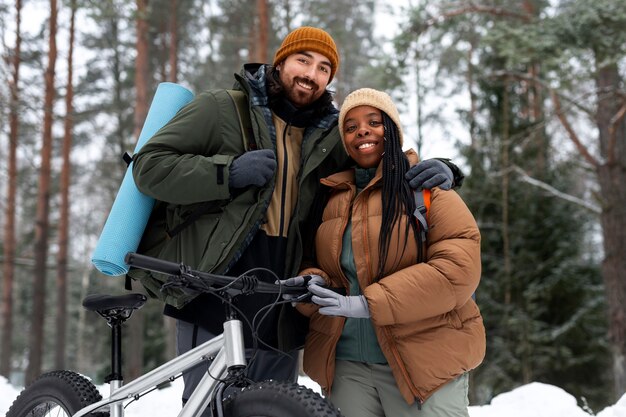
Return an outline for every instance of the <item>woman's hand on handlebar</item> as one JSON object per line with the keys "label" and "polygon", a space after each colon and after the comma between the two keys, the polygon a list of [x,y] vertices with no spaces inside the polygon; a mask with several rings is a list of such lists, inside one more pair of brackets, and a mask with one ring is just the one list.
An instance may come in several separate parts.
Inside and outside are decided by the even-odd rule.
{"label": "woman's hand on handlebar", "polygon": [[[325,279],[319,275],[310,274],[312,275],[304,275],[293,277],[283,280],[276,281],[276,284],[288,287],[302,287],[304,288],[310,285],[314,284],[322,286],[326,285]],[[294,294],[283,294],[282,298],[287,301],[291,301],[292,306],[295,306],[296,303],[310,299],[311,294],[308,291],[303,294],[298,295]]]}

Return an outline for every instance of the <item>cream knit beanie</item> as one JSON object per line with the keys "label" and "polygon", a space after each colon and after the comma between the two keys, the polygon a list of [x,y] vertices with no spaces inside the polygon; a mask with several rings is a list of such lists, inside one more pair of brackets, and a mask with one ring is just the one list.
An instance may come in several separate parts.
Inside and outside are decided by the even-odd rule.
{"label": "cream knit beanie", "polygon": [[384,92],[369,88],[361,88],[350,93],[345,99],[341,107],[338,121],[339,125],[339,130],[343,143],[344,139],[344,121],[347,114],[350,110],[356,107],[366,105],[376,108],[387,114],[396,125],[398,129],[399,135],[400,146],[403,146],[403,136],[402,127],[398,111],[390,96]]}

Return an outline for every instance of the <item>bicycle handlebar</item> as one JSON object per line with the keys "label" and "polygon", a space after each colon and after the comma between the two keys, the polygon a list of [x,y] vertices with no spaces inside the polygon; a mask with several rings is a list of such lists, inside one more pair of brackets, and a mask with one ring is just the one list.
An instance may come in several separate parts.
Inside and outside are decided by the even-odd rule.
{"label": "bicycle handlebar", "polygon": [[260,293],[277,294],[303,294],[307,293],[306,285],[300,286],[283,286],[258,280],[242,280],[238,278],[229,276],[215,274],[194,270],[185,265],[131,252],[128,252],[125,257],[126,264],[133,267],[173,276],[180,276],[184,274],[188,276],[198,277],[208,282],[213,286],[227,286],[232,289],[244,291],[251,291]]}

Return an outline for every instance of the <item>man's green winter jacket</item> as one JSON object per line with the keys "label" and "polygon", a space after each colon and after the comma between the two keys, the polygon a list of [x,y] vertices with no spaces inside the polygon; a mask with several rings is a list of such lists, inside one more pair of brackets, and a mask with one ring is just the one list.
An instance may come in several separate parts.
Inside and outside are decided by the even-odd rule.
{"label": "man's green winter jacket", "polygon": [[[249,187],[233,194],[229,189],[229,169],[233,159],[248,150],[244,141],[234,102],[226,90],[210,90],[200,94],[147,142],[134,159],[133,173],[136,184],[141,192],[163,202],[166,225],[150,222],[138,251],[167,260],[184,263],[195,269],[210,272],[227,273],[230,266],[237,260],[261,225],[274,187],[273,179],[262,187]],[[344,168],[347,160],[336,126],[337,113],[333,112],[305,131],[300,172],[298,179],[299,189],[298,199],[288,232],[288,248],[285,261],[286,274],[294,275],[298,271],[303,253],[303,240],[313,238],[302,234],[320,184],[318,180]],[[252,89],[249,78],[237,76],[237,87],[248,96],[254,149],[274,149],[268,125],[269,110],[266,97]],[[176,307],[181,307],[194,297],[178,289],[170,289],[164,294],[159,293],[161,283],[145,271],[131,270],[130,276],[141,281],[156,296]],[[208,212],[190,224],[172,238],[165,238],[166,231],[171,231],[184,221],[198,206],[209,203]]]}

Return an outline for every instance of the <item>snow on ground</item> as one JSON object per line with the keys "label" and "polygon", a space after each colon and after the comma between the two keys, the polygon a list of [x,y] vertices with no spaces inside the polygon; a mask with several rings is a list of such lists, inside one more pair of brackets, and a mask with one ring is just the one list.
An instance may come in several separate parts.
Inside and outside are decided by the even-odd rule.
{"label": "snow on ground", "polygon": [[[558,387],[546,384],[534,382],[496,396],[489,405],[479,406],[470,406],[470,417],[588,417],[590,415],[577,406],[575,397]],[[126,417],[155,416],[176,416],[180,409],[180,397],[182,390],[182,382],[180,378],[173,382],[171,386],[151,393],[139,401],[128,406],[125,413]],[[13,401],[21,390],[9,384],[5,378],[0,377],[0,415],[5,415]],[[626,393],[618,402],[597,413],[596,417],[626,417]],[[319,392],[319,387],[314,382],[307,378],[300,378],[299,383]],[[108,386],[99,386],[100,391],[104,394],[108,393]]]}

